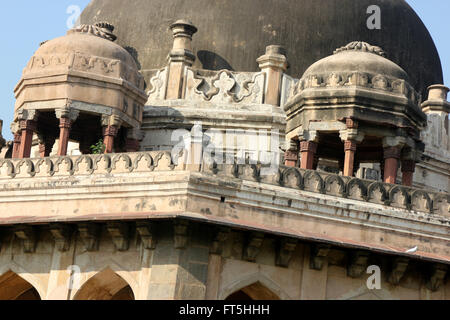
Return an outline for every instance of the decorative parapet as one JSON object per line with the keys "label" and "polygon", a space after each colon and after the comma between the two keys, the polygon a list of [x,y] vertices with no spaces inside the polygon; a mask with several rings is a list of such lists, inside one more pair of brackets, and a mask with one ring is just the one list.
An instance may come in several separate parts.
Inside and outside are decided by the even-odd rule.
{"label": "decorative parapet", "polygon": [[[201,172],[209,175],[226,176],[242,180],[248,180],[263,184],[277,185],[286,188],[294,189],[388,206],[413,212],[437,215],[445,219],[450,219],[450,194],[433,192],[424,190],[348,177],[322,172],[281,166],[273,175],[261,175],[262,165],[234,164],[227,164],[221,165],[204,162],[202,166]],[[126,174],[159,171],[192,171],[189,166],[182,163],[174,164],[170,152],[143,152],[138,153],[103,155],[87,155],[67,157],[54,157],[39,159],[11,160],[0,160],[0,183],[5,180],[18,179],[37,179],[41,177],[64,177],[90,175],[103,175]]]}
{"label": "decorative parapet", "polygon": [[[234,104],[263,104],[265,83],[265,75],[261,72],[234,72],[227,70],[214,71],[208,70],[199,70],[188,67],[186,67],[184,82],[185,84],[184,95],[184,99],[195,102],[204,102]],[[147,71],[147,76],[149,80],[150,87],[148,91],[149,100],[147,104],[151,105],[158,101],[165,100],[165,93],[167,88],[168,74],[168,67],[158,70]]]}

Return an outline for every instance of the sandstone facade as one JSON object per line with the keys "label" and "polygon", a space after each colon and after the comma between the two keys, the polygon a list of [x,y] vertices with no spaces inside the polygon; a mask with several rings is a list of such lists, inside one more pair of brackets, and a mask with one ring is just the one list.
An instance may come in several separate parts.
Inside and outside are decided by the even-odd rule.
{"label": "sandstone facade", "polygon": [[424,99],[410,81],[407,72],[386,57],[382,48],[360,41],[346,43],[296,78],[288,75],[288,54],[282,46],[270,45],[255,59],[260,71],[208,70],[197,68],[192,38],[209,30],[198,30],[190,20],[177,20],[169,26],[174,40],[165,67],[139,70],[137,57],[115,43],[114,26],[105,22],[77,27],[65,36],[43,44],[31,59],[16,89],[17,102],[12,130],[15,140],[4,144],[0,135],[0,299],[114,300],[191,299],[248,300],[275,299],[450,299],[448,268],[450,261],[450,147],[448,87],[432,85]]}

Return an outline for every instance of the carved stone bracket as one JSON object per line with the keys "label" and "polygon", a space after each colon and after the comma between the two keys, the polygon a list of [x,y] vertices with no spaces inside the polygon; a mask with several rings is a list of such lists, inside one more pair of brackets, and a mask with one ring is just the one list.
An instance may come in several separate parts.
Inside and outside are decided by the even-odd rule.
{"label": "carved stone bracket", "polygon": [[154,250],[156,247],[156,239],[154,233],[154,226],[152,223],[148,222],[138,222],[137,221],[136,226],[137,231],[141,238],[141,240],[145,249],[150,250]]}
{"label": "carved stone bracket", "polygon": [[31,226],[21,226],[16,228],[14,232],[17,238],[18,238],[23,241],[23,249],[25,253],[35,253],[38,238],[36,229]]}
{"label": "carved stone bracket", "polygon": [[69,119],[72,123],[76,121],[78,119],[80,111],[76,109],[69,107],[67,108],[57,109],[55,110],[56,118],[59,119],[66,118],[64,119]]}
{"label": "carved stone bracket", "polygon": [[325,263],[329,253],[331,247],[330,245],[320,244],[321,245],[316,245],[312,246],[311,250],[310,259],[310,268],[316,270],[322,270],[324,263]]}
{"label": "carved stone bracket", "polygon": [[174,243],[175,249],[185,249],[187,245],[188,240],[189,222],[185,221],[175,221],[174,226]]}
{"label": "carved stone bracket", "polygon": [[88,252],[91,252],[98,251],[99,247],[99,243],[101,232],[101,226],[97,224],[89,223],[81,223],[79,224],[78,225],[78,229],[80,237],[81,238],[85,248]]}
{"label": "carved stone bracket", "polygon": [[434,292],[435,291],[436,291],[440,288],[444,281],[446,274],[448,270],[448,266],[447,265],[437,264],[433,264],[431,268],[430,276],[426,285],[428,289],[429,289]]}
{"label": "carved stone bracket", "polygon": [[302,130],[302,131],[298,133],[298,137],[299,141],[306,141],[318,143],[319,141],[319,135],[317,131],[315,130]]}
{"label": "carved stone bracket", "polygon": [[216,232],[215,237],[211,245],[210,252],[212,254],[221,255],[223,251],[223,248],[224,244],[229,237],[230,233],[230,229],[226,228],[219,228]]}
{"label": "carved stone bracket", "polygon": [[298,240],[294,239],[282,239],[280,242],[279,247],[277,253],[276,265],[278,266],[287,268],[293,256],[293,254],[296,249],[298,244]]}
{"label": "carved stone bracket", "polygon": [[103,127],[113,126],[116,127],[121,127],[123,122],[119,115],[115,114],[111,115],[103,115],[101,119],[101,123]]}
{"label": "carved stone bracket", "polygon": [[256,258],[260,252],[261,248],[264,238],[264,234],[260,233],[251,233],[248,238],[246,245],[244,247],[244,260],[251,261],[249,262],[253,262],[257,259]]}
{"label": "carved stone bracket", "polygon": [[37,121],[38,117],[38,113],[39,114],[37,110],[34,110],[20,109],[17,114],[18,116],[18,120],[21,121]]}
{"label": "carved stone bracket", "polygon": [[73,231],[71,227],[67,225],[51,225],[49,229],[55,241],[56,247],[60,252],[65,252],[69,250],[70,246],[70,241]]}
{"label": "carved stone bracket", "polygon": [[350,262],[348,266],[348,276],[353,278],[357,278],[361,276],[367,269],[369,256],[369,252],[361,251],[357,251],[351,255]]}
{"label": "carved stone bracket", "polygon": [[409,258],[400,257],[395,259],[394,258],[392,269],[390,273],[388,278],[388,282],[395,285],[398,285],[404,275],[409,263]]}
{"label": "carved stone bracket", "polygon": [[120,222],[109,222],[111,223],[107,223],[107,229],[112,238],[112,240],[118,251],[126,251],[129,249],[130,227],[128,223]]}

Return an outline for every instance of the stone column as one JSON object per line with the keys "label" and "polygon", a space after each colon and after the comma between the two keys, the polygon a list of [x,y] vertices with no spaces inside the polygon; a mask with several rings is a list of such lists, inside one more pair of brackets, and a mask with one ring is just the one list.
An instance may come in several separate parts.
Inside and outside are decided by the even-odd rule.
{"label": "stone column", "polygon": [[121,126],[122,122],[118,115],[114,115],[110,116],[105,116],[102,118],[103,132],[104,141],[105,149],[105,154],[113,153],[114,151],[114,141],[118,133]]}
{"label": "stone column", "polygon": [[144,136],[143,132],[139,129],[135,128],[131,129],[127,129],[127,135],[126,144],[125,146],[126,152],[138,152],[140,149],[140,142],[143,140]]}
{"label": "stone column", "polygon": [[78,118],[79,112],[78,110],[68,107],[69,108],[58,109],[55,111],[57,119],[61,122],[59,123],[60,131],[59,141],[58,156],[65,156],[67,155],[69,139],[70,137],[70,132],[72,125],[76,120]]}
{"label": "stone column", "polygon": [[197,28],[190,22],[186,20],[179,20],[170,26],[172,31],[174,40],[173,47],[169,55],[169,72],[166,99],[182,99],[185,73],[185,66],[192,66],[195,60],[195,56],[192,50],[192,36],[197,32]]}
{"label": "stone column", "polygon": [[70,139],[70,131],[72,123],[69,118],[62,118],[61,117],[59,126],[60,128],[59,146],[58,155],[61,156],[67,156],[69,137]]}
{"label": "stone column", "polygon": [[344,166],[343,175],[346,176],[350,176],[348,177],[354,176],[354,164],[356,148],[357,145],[355,141],[350,140],[346,140],[344,144],[345,144],[345,155]]}
{"label": "stone column", "polygon": [[280,101],[282,86],[282,81],[283,73],[287,71],[288,65],[286,54],[286,50],[282,46],[273,45],[266,47],[266,54],[257,59],[260,69],[266,74],[265,95],[264,103],[267,104],[279,106],[280,105]]}
{"label": "stone column", "polygon": [[285,166],[292,167],[297,167],[297,163],[299,158],[299,142],[294,140],[291,140],[290,142],[290,146],[288,150],[286,150],[285,155]]}
{"label": "stone column", "polygon": [[413,183],[413,178],[416,164],[414,160],[402,160],[401,166],[402,168],[402,185],[412,187]]}
{"label": "stone column", "polygon": [[40,135],[39,136],[39,149],[40,157],[43,158],[50,156],[50,154],[54,145],[55,141],[55,138],[53,137],[47,137]]}
{"label": "stone column", "polygon": [[344,144],[345,157],[343,165],[343,175],[351,177],[354,176],[356,166],[355,165],[355,155],[357,147],[357,144],[362,142],[364,138],[364,134],[358,130],[359,125],[358,122],[350,118],[346,118],[346,125],[347,129],[340,131],[340,137]]}
{"label": "stone column", "polygon": [[17,159],[19,156],[19,152],[21,140],[21,135],[20,124],[16,122],[13,122],[11,125],[11,131],[14,135],[13,146],[12,157],[13,159]]}
{"label": "stone column", "polygon": [[118,133],[119,129],[119,127],[111,125],[109,125],[103,128],[103,132],[105,148],[105,154],[113,153],[114,149],[114,140]]}
{"label": "stone column", "polygon": [[21,134],[21,139],[18,158],[22,159],[26,158],[30,158],[32,145],[33,135],[36,131],[37,125],[36,121],[30,120],[21,120],[20,122]]}
{"label": "stone column", "polygon": [[20,140],[20,146],[19,146],[17,158],[23,159],[31,157],[31,151],[33,136],[37,128],[37,122],[36,122],[38,115],[36,110],[25,110],[21,109],[18,114],[19,126],[21,135]]}
{"label": "stone column", "polygon": [[388,147],[384,148],[384,181],[385,183],[394,184],[396,183],[396,179],[398,170],[398,166],[401,153],[401,151],[400,147],[396,146],[392,147]]}
{"label": "stone column", "polygon": [[300,142],[301,164],[301,169],[306,169],[313,170],[314,164],[315,155],[317,151],[318,144],[316,142],[310,141],[302,141]]}

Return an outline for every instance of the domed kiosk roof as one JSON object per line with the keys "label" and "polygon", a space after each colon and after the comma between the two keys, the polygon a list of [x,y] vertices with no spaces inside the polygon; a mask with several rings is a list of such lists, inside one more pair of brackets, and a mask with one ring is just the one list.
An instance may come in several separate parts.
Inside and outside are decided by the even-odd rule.
{"label": "domed kiosk roof", "polygon": [[318,61],[308,68],[303,76],[303,78],[314,75],[329,75],[333,73],[349,73],[358,71],[368,73],[374,75],[382,75],[387,77],[409,81],[408,76],[403,69],[393,62],[385,58],[386,55],[382,49],[364,42],[356,41],[336,50],[333,55],[331,55]]}
{"label": "domed kiosk roof", "polygon": [[[266,45],[277,44],[286,47],[291,68],[289,72],[292,76],[300,77],[309,66],[330,54],[336,48],[355,40],[364,41],[383,48],[388,54],[388,58],[397,64],[408,73],[412,85],[425,96],[427,86],[443,82],[440,59],[433,41],[422,21],[408,4],[402,0],[232,0],[225,1],[195,0],[189,1],[181,0],[93,0],[82,14],[81,23],[90,23],[106,20],[115,25],[120,44],[134,52],[143,70],[163,67],[172,44],[172,37],[168,26],[177,19],[184,18],[193,22],[200,29],[193,41],[193,46],[198,58],[196,64],[206,69],[230,69],[238,71],[254,71],[258,69],[256,59],[263,54]],[[378,5],[381,10],[381,30],[368,30],[367,25],[367,8],[372,5]]]}
{"label": "domed kiosk roof", "polygon": [[103,22],[95,25],[82,25],[77,28],[68,31],[67,35],[42,43],[42,44],[35,53],[34,56],[43,56],[64,54],[71,53],[81,53],[104,58],[118,60],[122,62],[131,68],[137,71],[137,67],[135,61],[128,51],[114,42],[116,40],[116,36],[112,34],[114,27],[107,23]]}

